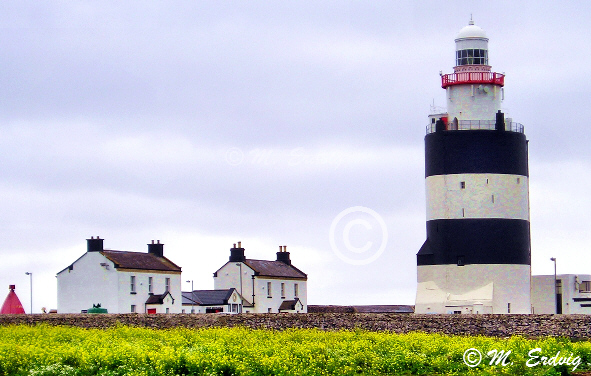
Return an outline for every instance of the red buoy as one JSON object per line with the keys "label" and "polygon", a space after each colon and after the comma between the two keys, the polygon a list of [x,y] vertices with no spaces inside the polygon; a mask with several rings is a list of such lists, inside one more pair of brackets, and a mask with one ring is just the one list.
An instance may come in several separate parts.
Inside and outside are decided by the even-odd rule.
{"label": "red buoy", "polygon": [[9,285],[9,292],[0,311],[0,314],[25,314],[23,307],[18,297],[14,291],[15,289],[15,285]]}

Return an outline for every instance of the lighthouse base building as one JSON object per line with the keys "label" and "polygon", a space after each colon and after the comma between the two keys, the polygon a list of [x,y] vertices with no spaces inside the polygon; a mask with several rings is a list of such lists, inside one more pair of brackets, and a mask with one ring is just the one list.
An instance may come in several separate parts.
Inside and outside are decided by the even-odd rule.
{"label": "lighthouse base building", "polygon": [[504,74],[494,73],[488,63],[488,39],[482,29],[471,22],[463,28],[456,39],[456,65],[452,74],[441,74],[442,86],[446,91],[447,112],[431,114],[425,138],[425,181],[427,206],[426,221],[427,238],[417,254],[417,280],[418,284],[415,308],[416,313],[450,314],[459,313],[483,314],[490,313],[531,313],[530,289],[531,269],[529,212],[528,143],[522,126],[505,117],[501,109],[504,92]]}

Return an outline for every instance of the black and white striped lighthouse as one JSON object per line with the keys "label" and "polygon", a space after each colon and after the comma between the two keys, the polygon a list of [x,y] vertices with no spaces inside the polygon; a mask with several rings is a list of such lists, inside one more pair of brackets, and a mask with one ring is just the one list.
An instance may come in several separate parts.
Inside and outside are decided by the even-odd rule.
{"label": "black and white striped lighthouse", "polygon": [[531,313],[530,280],[531,273],[528,178],[528,142],[521,124],[515,123],[501,112],[501,105],[504,95],[504,74],[492,72],[488,59],[488,39],[483,29],[471,22],[461,30],[456,39],[456,65],[452,74],[441,74],[442,86],[446,90],[447,110],[431,114],[425,138],[425,167],[427,211],[427,238],[417,255],[417,276],[418,282],[415,313]]}

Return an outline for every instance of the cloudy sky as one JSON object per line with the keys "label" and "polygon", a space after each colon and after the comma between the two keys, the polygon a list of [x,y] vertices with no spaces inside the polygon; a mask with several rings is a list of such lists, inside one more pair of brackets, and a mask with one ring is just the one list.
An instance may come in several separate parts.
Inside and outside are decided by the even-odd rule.
{"label": "cloudy sky", "polygon": [[591,121],[586,119],[591,98],[591,42],[588,37],[590,2],[372,1],[310,1],[26,2],[0,3],[0,289],[14,283],[27,312],[29,308],[29,272],[33,272],[33,311],[56,307],[56,273],[84,254],[89,236],[104,237],[105,248],[145,252],[152,238],[165,243],[164,254],[183,268],[183,280],[193,279],[196,289],[213,289],[212,273],[226,262],[233,242],[242,241],[248,258],[273,259],[279,245],[287,245],[294,264],[308,274],[309,304],[414,304],[416,281],[416,253],[425,239],[424,136],[431,105],[446,106],[438,72],[451,73],[454,63],[454,37],[473,15],[475,22],[487,32],[492,70],[506,73],[504,111],[524,126],[530,145],[532,267],[535,274],[553,274],[552,255],[558,258],[558,273],[591,273],[590,252]]}

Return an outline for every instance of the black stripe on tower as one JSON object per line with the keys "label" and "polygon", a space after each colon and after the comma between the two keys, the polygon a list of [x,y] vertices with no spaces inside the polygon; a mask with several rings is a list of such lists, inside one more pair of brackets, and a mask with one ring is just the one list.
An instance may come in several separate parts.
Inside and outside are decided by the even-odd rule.
{"label": "black stripe on tower", "polygon": [[530,230],[528,220],[510,219],[480,218],[482,219],[442,219],[427,221],[427,239],[417,254],[417,265],[435,265],[456,264],[460,265],[477,264],[518,264],[531,265],[530,244]]}
{"label": "black stripe on tower", "polygon": [[504,131],[478,130],[460,130],[456,131],[439,131],[425,135],[425,176],[474,173],[509,174],[528,176],[528,159],[527,140],[523,133]]}

